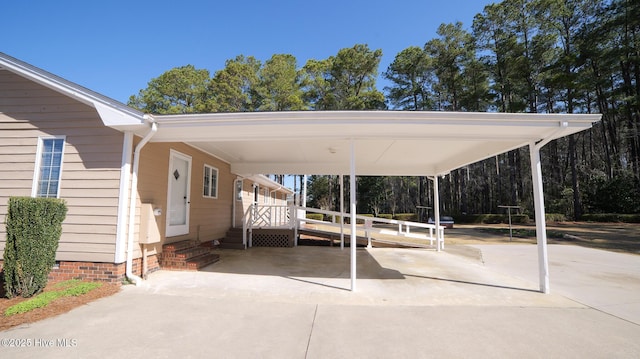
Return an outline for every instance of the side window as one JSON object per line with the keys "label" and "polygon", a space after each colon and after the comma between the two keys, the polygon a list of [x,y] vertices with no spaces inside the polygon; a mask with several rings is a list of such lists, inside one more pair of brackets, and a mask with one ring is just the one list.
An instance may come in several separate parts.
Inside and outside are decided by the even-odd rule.
{"label": "side window", "polygon": [[242,195],[243,184],[243,180],[239,179],[235,181],[235,190],[236,200],[238,201],[242,201],[243,197],[242,199],[243,193]]}
{"label": "side window", "polygon": [[34,183],[32,193],[32,197],[41,197],[58,198],[59,196],[65,140],[64,136],[54,138],[40,138],[38,145],[34,178]]}
{"label": "side window", "polygon": [[265,204],[269,204],[270,197],[269,194],[269,190],[268,188],[264,188],[263,191],[263,203]]}
{"label": "side window", "polygon": [[208,165],[204,165],[203,191],[203,196],[210,198],[217,198],[218,180],[218,169]]}

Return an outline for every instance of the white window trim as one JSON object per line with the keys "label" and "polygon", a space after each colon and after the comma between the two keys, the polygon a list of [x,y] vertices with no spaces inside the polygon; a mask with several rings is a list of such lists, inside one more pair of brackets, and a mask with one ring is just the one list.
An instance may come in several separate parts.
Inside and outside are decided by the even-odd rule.
{"label": "white window trim", "polygon": [[60,135],[58,136],[42,136],[38,138],[38,141],[36,153],[36,158],[33,178],[32,185],[32,190],[31,197],[37,197],[38,193],[38,186],[42,156],[43,144],[44,140],[57,139],[63,140],[62,155],[61,154],[60,169],[58,179],[58,189],[57,193],[56,198],[60,198],[60,193],[62,188],[61,183],[62,185],[61,179],[63,170],[65,149],[66,149],[66,135]]}
{"label": "white window trim", "polygon": [[263,191],[263,203],[265,204],[269,204],[270,199],[269,190],[268,188],[264,188]]}
{"label": "white window trim", "polygon": [[[211,171],[215,171],[216,176],[215,177],[215,195],[210,195],[212,194],[206,195],[201,191],[203,198],[213,199],[217,199],[218,197],[219,174],[219,169],[210,165],[204,164],[203,169],[203,191],[204,189],[204,173],[208,167]],[[211,183],[209,183],[209,192],[211,192],[211,187]]]}

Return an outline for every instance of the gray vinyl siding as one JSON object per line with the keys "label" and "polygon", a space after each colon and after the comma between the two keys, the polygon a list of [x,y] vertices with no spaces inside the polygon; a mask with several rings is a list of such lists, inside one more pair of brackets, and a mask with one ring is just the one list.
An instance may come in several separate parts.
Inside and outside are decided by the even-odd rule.
{"label": "gray vinyl siding", "polygon": [[0,255],[4,248],[6,237],[5,220],[8,198],[12,196],[31,196],[39,136],[66,136],[60,193],[60,198],[67,201],[68,213],[63,225],[63,232],[57,254],[57,260],[114,262],[118,199],[123,140],[122,133],[104,126],[95,109],[7,71],[0,70],[0,180]]}

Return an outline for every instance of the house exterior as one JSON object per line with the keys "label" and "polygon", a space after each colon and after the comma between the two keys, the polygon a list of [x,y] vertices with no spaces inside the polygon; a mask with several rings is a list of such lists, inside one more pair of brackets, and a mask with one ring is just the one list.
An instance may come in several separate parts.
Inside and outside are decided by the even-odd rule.
{"label": "house exterior", "polygon": [[[63,197],[70,206],[57,256],[60,266],[53,272],[63,276],[118,280],[125,276],[139,283],[139,275],[158,267],[156,259],[177,252],[180,243],[221,238],[226,230],[240,225],[249,204],[267,201],[284,204],[284,197],[289,191],[257,174],[266,173],[349,175],[351,233],[356,233],[356,176],[427,176],[433,183],[435,228],[440,227],[438,178],[467,165],[517,148],[529,147],[536,223],[540,292],[549,292],[548,259],[540,149],[553,140],[589,129],[602,118],[600,114],[563,114],[415,111],[309,111],[159,115],[143,114],[120,103],[0,53],[0,191],[0,216],[4,217],[7,197],[17,195]],[[356,247],[351,245],[350,273],[352,291],[356,280]],[[276,215],[254,213],[250,219],[269,223]]]}
{"label": "house exterior", "polygon": [[223,238],[228,230],[240,223],[247,206],[255,202],[278,204],[286,204],[291,191],[260,175],[243,176],[231,172],[230,164],[207,152],[182,142],[143,143],[145,139],[134,133],[149,129],[149,117],[122,104],[4,54],[0,53],[0,197],[0,254],[4,251],[6,232],[5,220],[9,196],[57,197],[66,200],[68,210],[56,256],[57,264],[50,275],[57,278],[83,278],[119,282],[125,278],[128,262],[132,276],[143,276],[143,261],[148,272],[158,269],[158,257],[164,244],[190,239],[205,242]]}

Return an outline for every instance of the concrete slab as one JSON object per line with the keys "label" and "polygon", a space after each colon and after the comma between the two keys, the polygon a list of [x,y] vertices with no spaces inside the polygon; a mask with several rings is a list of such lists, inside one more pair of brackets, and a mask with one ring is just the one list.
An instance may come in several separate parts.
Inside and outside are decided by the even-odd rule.
{"label": "concrete slab", "polygon": [[373,307],[319,306],[310,343],[307,358],[613,358],[635,358],[640,352],[640,343],[636,340],[640,332],[640,327],[591,309],[568,308],[499,307],[445,306]]}
{"label": "concrete slab", "polygon": [[[299,247],[282,249],[256,248],[246,251],[223,251],[221,261],[200,272],[156,272],[140,287],[127,286],[117,295],[97,301],[55,318],[0,332],[0,357],[22,358],[175,357],[275,358],[504,357],[536,358],[541,357],[640,357],[640,326],[556,294],[546,295],[536,292],[537,282],[528,279],[506,261],[507,271],[493,259],[494,252],[481,248],[484,264],[478,258],[478,249],[452,253],[410,249],[358,250],[358,291],[348,292],[349,253],[338,248]],[[31,346],[16,348],[6,344],[28,341]],[[530,262],[528,248],[520,258]]]}
{"label": "concrete slab", "polygon": [[198,272],[177,272],[163,271],[152,274],[143,289],[157,294],[205,296],[212,298],[257,298],[266,301],[317,303],[326,304],[387,305],[443,305],[576,306],[577,304],[561,296],[543,295],[537,292],[536,284],[485,268],[481,261],[444,252],[438,253],[433,250],[381,248],[357,250],[357,292],[350,292],[349,250],[329,247],[301,247],[292,248],[253,248],[247,251],[224,251],[219,262]]}
{"label": "concrete slab", "polygon": [[[550,284],[551,292],[570,298],[575,301],[640,325],[640,256],[568,245],[548,245]],[[482,252],[484,264],[487,268],[532,282],[538,282],[537,250],[535,245],[473,245]]]}
{"label": "concrete slab", "polygon": [[[118,295],[95,302],[58,317],[0,333],[2,338],[31,340],[31,347],[16,348],[0,347],[0,356],[6,358],[71,358],[173,358],[177,356],[185,358],[221,357],[230,358],[241,358],[254,357],[261,353],[270,358],[304,358],[316,306],[312,304],[265,303],[260,301],[214,300],[205,297],[185,296],[151,295],[128,286]],[[58,343],[65,339],[69,341],[69,347]],[[52,342],[50,347],[42,343]]]}

